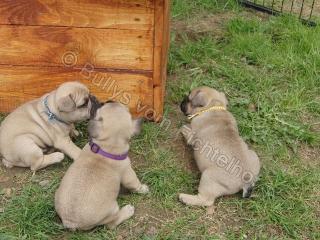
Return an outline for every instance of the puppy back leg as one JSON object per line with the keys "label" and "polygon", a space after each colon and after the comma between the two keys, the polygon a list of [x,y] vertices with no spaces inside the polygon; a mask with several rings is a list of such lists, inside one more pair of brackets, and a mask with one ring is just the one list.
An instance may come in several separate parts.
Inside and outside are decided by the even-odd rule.
{"label": "puppy back leg", "polygon": [[251,196],[254,186],[252,185],[245,185],[243,188],[243,192],[242,197],[245,198],[249,198]]}
{"label": "puppy back leg", "polygon": [[58,163],[60,163],[64,158],[65,157],[63,153],[57,152],[47,155],[43,155],[43,159],[41,163],[39,162],[35,162],[35,164],[31,166],[31,170],[35,171],[46,167],[53,164]]}
{"label": "puppy back leg", "polygon": [[214,180],[215,173],[214,169],[210,168],[208,168],[202,173],[197,195],[180,194],[179,197],[180,201],[188,205],[203,206],[212,206],[214,203],[215,199],[226,194],[228,190],[227,189],[224,185],[215,181]]}
{"label": "puppy back leg", "polygon": [[115,212],[113,216],[107,218],[104,223],[105,224],[111,229],[113,229],[126,220],[132,217],[134,214],[135,209],[134,208],[132,205],[127,205],[125,206],[119,210],[119,207],[117,212]]}
{"label": "puppy back leg", "polygon": [[2,158],[2,162],[4,166],[8,168],[11,168],[15,165],[12,164],[4,158]]}
{"label": "puppy back leg", "polygon": [[141,183],[137,176],[136,175],[135,171],[130,166],[125,172],[123,176],[122,175],[122,180],[121,182],[123,186],[134,192],[140,193],[144,194],[149,192],[149,189],[147,185]]}
{"label": "puppy back leg", "polygon": [[22,136],[22,137],[17,138],[14,145],[20,161],[22,161],[25,167],[30,167],[32,171],[36,171],[37,170],[45,167],[54,163],[60,162],[64,159],[64,155],[61,153],[53,153],[48,155],[44,155],[41,148],[38,146],[36,144],[31,138]]}
{"label": "puppy back leg", "polygon": [[196,195],[192,195],[186,194],[181,193],[180,195],[179,193],[179,200],[185,204],[187,205],[194,206],[209,206],[213,205],[214,201],[206,198],[200,194]]}
{"label": "puppy back leg", "polygon": [[243,188],[243,198],[249,198],[251,195],[255,185],[255,183],[257,180],[260,169],[260,163],[259,159],[257,155],[254,151],[250,150],[248,152],[249,160],[252,169],[250,182],[246,183]]}

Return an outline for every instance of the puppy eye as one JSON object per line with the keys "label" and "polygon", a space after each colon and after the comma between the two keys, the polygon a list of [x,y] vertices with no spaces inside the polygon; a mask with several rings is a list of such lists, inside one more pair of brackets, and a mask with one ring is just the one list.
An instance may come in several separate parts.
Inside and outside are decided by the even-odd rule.
{"label": "puppy eye", "polygon": [[100,117],[99,116],[98,121],[103,121],[103,119],[104,118]]}
{"label": "puppy eye", "polygon": [[198,107],[204,107],[204,105],[202,104],[194,104],[192,101],[191,104],[193,108]]}
{"label": "puppy eye", "polygon": [[78,107],[81,108],[87,107],[89,100],[90,99],[85,99],[85,102],[81,105]]}

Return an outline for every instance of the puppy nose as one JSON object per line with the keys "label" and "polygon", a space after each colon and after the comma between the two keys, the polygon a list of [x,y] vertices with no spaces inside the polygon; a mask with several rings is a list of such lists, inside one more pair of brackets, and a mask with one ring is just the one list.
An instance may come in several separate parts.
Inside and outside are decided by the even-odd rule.
{"label": "puppy nose", "polygon": [[99,102],[99,101],[95,96],[91,95],[89,95],[90,102],[91,104],[90,115],[90,119],[93,119],[95,117],[97,110],[101,107],[102,107],[103,104]]}
{"label": "puppy nose", "polygon": [[187,105],[189,98],[188,100],[188,96],[185,96],[185,97],[181,103],[180,106],[181,111],[185,114],[186,114],[187,110]]}

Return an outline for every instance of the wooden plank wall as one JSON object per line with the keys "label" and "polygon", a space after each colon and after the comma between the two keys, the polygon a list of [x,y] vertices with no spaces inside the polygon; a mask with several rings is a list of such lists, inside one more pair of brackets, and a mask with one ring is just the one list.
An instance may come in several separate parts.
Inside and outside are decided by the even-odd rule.
{"label": "wooden plank wall", "polygon": [[169,19],[170,11],[170,0],[155,0],[155,35],[154,58],[154,69],[153,73],[154,81],[154,107],[156,116],[154,116],[156,121],[160,121],[163,115],[163,110],[165,93],[165,89],[167,74],[167,68],[168,54],[170,39]]}
{"label": "wooden plank wall", "polygon": [[[1,0],[0,5],[0,111],[5,112],[11,111],[23,102],[38,97],[55,88],[62,82],[76,80],[86,83],[99,98],[105,100],[118,94],[117,98],[125,93],[130,95],[130,109],[136,115],[141,115],[145,113],[137,111],[137,105],[146,105],[155,109],[158,115],[162,115],[165,72],[168,41],[168,8],[169,4],[167,0],[23,0]],[[100,87],[108,84],[105,82],[113,83],[113,87]]]}
{"label": "wooden plank wall", "polygon": [[25,102],[38,97],[49,91],[53,90],[63,82],[77,80],[87,85],[92,92],[100,99],[105,100],[110,97],[125,104],[129,104],[133,113],[137,114],[140,106],[152,106],[152,102],[153,94],[151,90],[153,85],[151,74],[140,74],[106,71],[98,71],[92,72],[86,71],[90,68],[84,70],[74,69],[59,69],[50,67],[46,67],[4,66],[0,66],[0,90],[0,106],[2,111],[8,112]]}

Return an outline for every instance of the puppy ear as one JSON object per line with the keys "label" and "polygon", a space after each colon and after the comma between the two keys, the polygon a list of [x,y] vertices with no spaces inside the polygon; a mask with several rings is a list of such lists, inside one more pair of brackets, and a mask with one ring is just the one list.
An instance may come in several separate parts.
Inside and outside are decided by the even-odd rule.
{"label": "puppy ear", "polygon": [[142,128],[143,118],[139,118],[134,120],[133,121],[133,135],[139,135],[141,131]]}
{"label": "puppy ear", "polygon": [[75,110],[76,108],[76,104],[74,100],[73,99],[71,94],[68,95],[57,100],[58,110],[62,112],[71,112]]}
{"label": "puppy ear", "polygon": [[224,105],[227,106],[228,106],[228,101],[226,96],[225,93],[220,92],[221,98],[222,100]]}
{"label": "puppy ear", "polygon": [[192,100],[192,105],[196,107],[202,107],[207,105],[206,97],[204,92],[200,91],[198,91],[192,99],[191,102]]}

